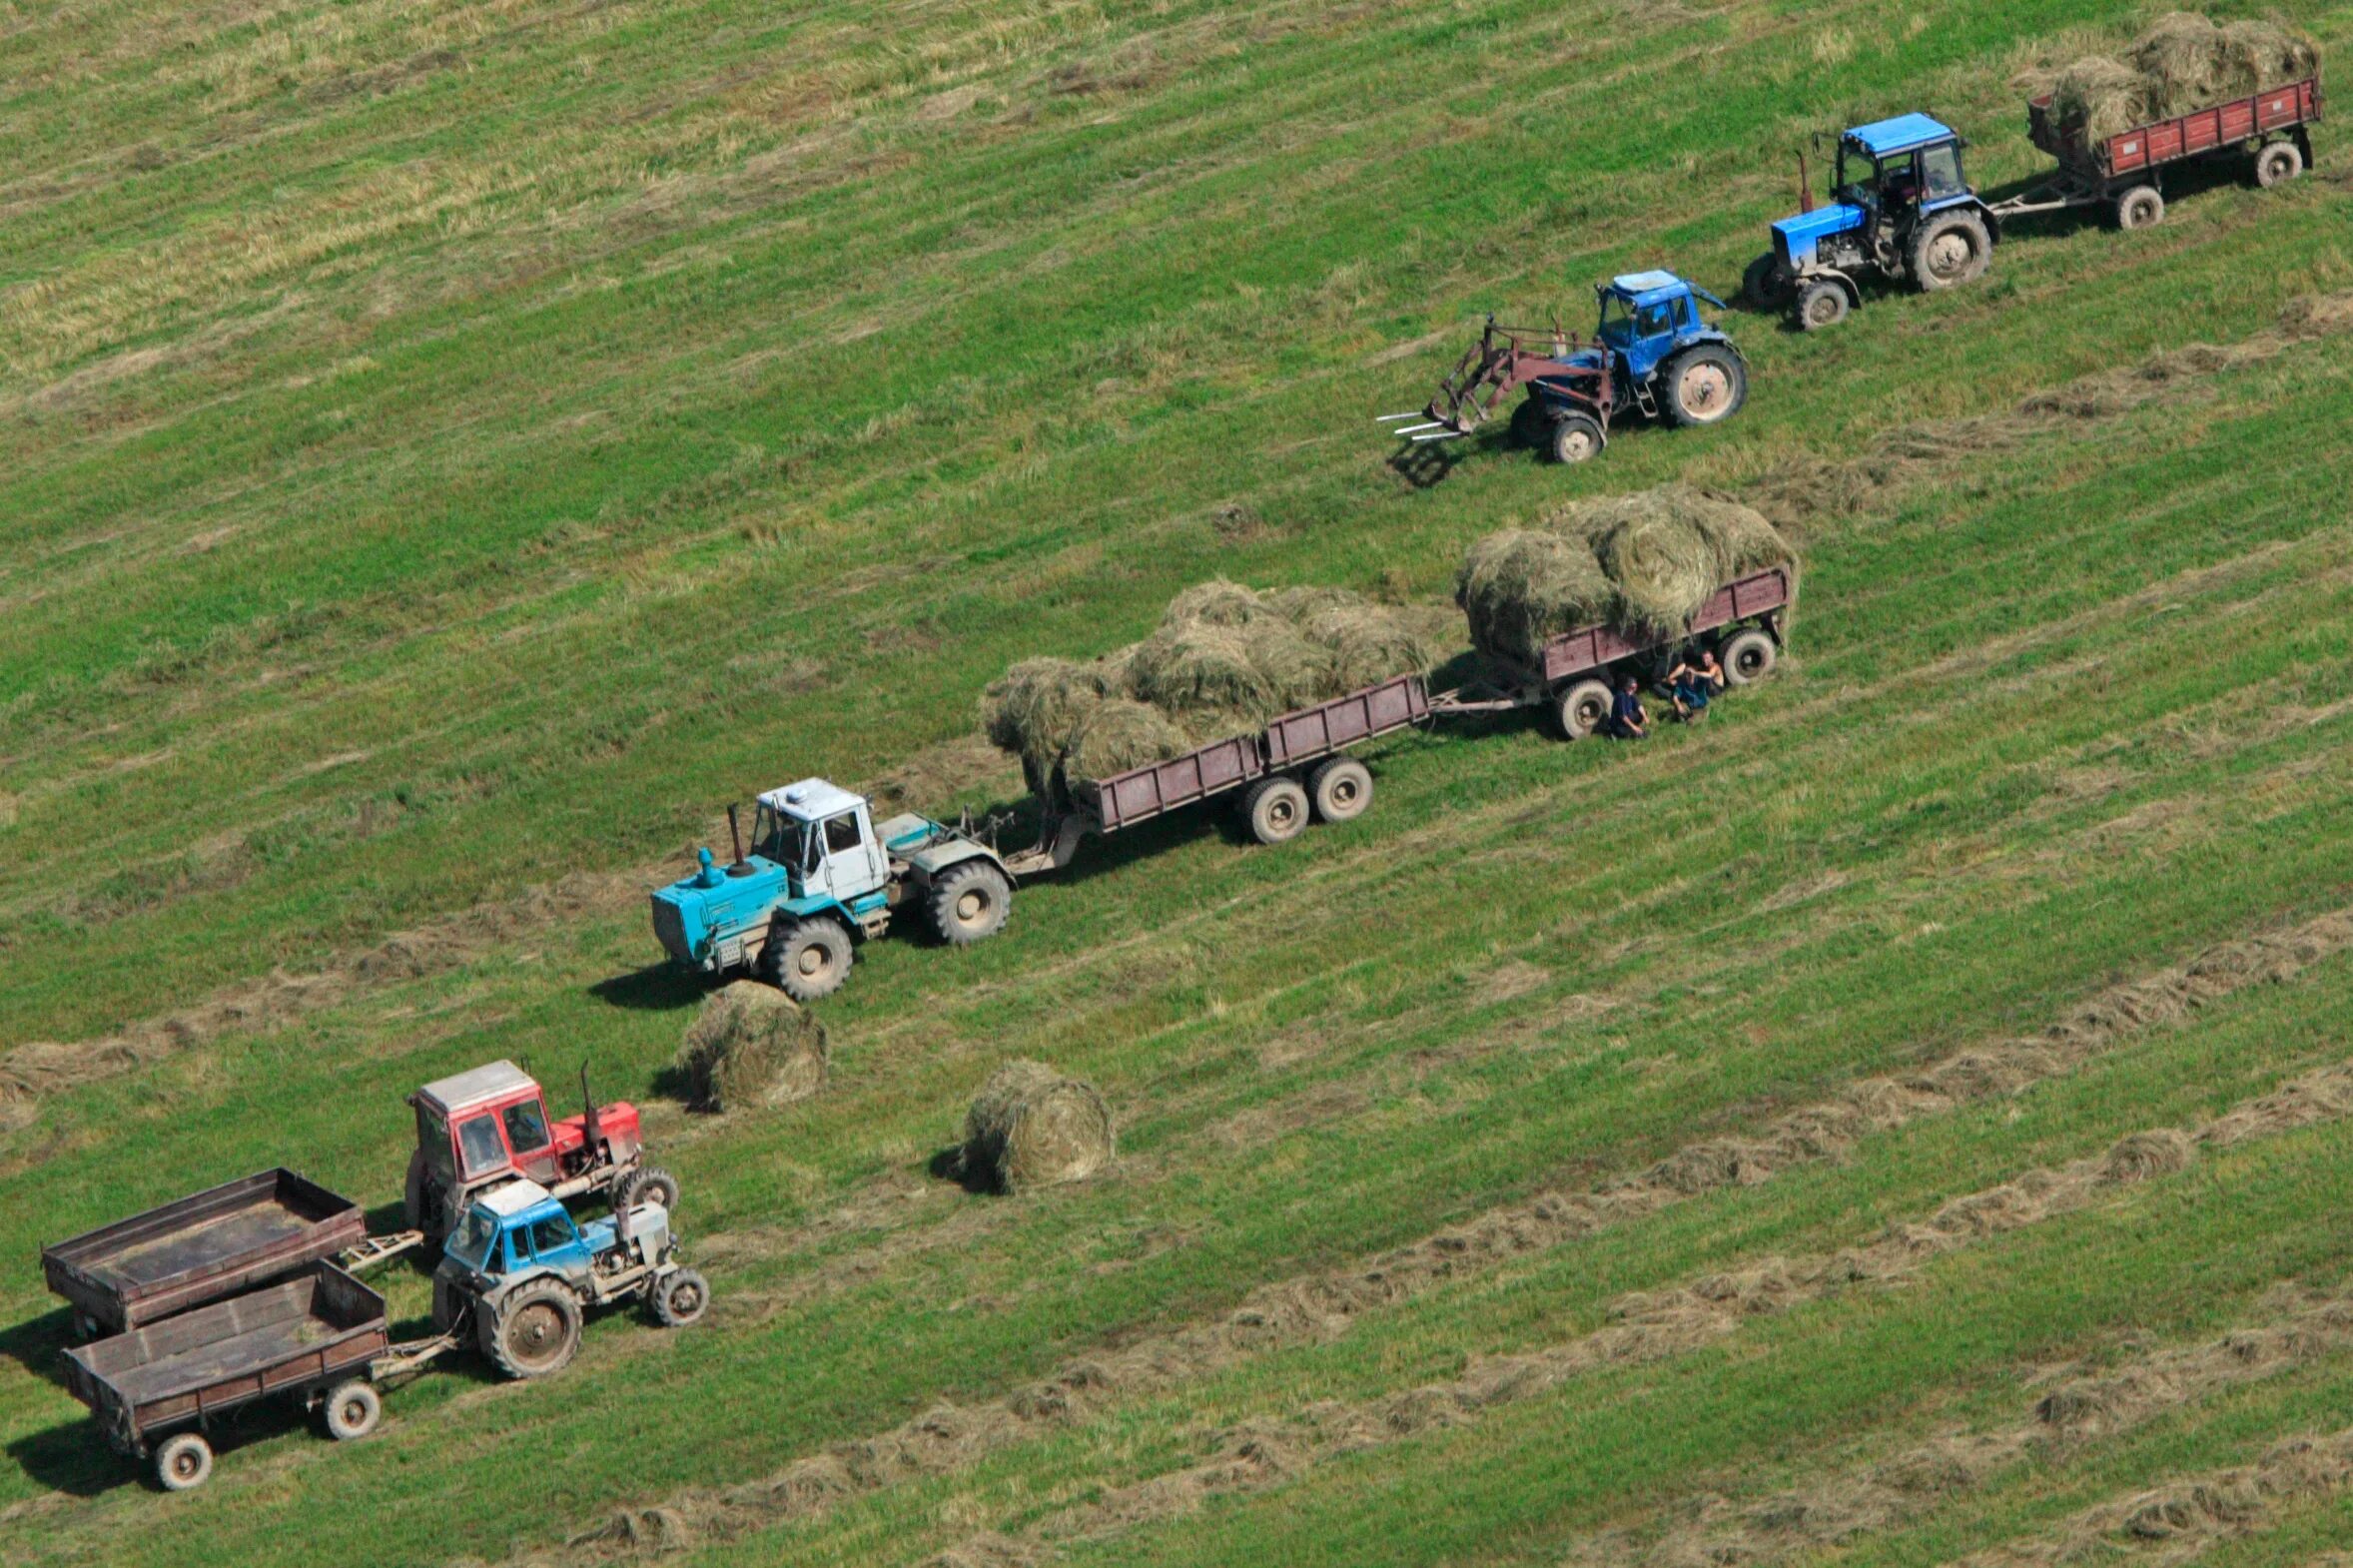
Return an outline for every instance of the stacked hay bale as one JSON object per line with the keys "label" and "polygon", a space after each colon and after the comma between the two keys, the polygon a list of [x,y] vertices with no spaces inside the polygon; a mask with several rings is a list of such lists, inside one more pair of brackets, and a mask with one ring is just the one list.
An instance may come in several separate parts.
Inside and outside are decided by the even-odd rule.
{"label": "stacked hay bale", "polygon": [[1117,1150],[1110,1109],[1093,1086],[1032,1061],[1014,1061],[992,1073],[969,1108],[961,1156],[962,1176],[999,1191],[1013,1192],[1085,1178],[1109,1165]]}
{"label": "stacked hay bale", "polygon": [[690,1108],[715,1113],[783,1104],[811,1097],[823,1087],[829,1060],[828,1038],[821,1023],[776,989],[747,979],[728,985],[707,998],[686,1033],[676,1064],[686,1082]]}
{"label": "stacked hay bale", "polygon": [[1632,637],[1673,636],[1687,629],[1698,609],[1726,582],[1767,567],[1795,562],[1788,542],[1762,513],[1726,497],[1678,484],[1645,491],[1570,503],[1542,513],[1531,528],[1506,528],[1473,543],[1457,576],[1457,596],[1476,648],[1494,658],[1521,665],[1536,663],[1550,637],[1587,626],[1604,625]]}
{"label": "stacked hay bale", "polygon": [[1189,588],[1172,601],[1152,637],[1089,664],[1054,658],[1025,659],[987,689],[982,702],[984,726],[993,743],[1021,757],[1032,790],[1058,798],[1068,781],[1102,778],[1182,754],[1210,741],[1255,729],[1280,713],[1431,665],[1431,649],[1412,625],[1395,611],[1340,588],[1302,588],[1263,593],[1220,579]]}
{"label": "stacked hay bale", "polygon": [[2178,12],[2159,17],[2120,57],[2088,56],[2060,72],[2053,85],[2054,107],[2061,121],[2080,120],[2090,141],[2098,142],[2142,124],[2189,113],[2312,76],[2319,70],[2319,47],[2309,35],[2282,23],[2260,20],[2237,21],[2219,26],[2201,14]]}

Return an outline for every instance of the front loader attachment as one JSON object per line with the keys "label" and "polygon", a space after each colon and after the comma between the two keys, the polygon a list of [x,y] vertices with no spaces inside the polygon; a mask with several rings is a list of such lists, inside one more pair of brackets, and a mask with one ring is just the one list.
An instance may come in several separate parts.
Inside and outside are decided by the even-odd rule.
{"label": "front loader attachment", "polygon": [[1392,425],[1394,435],[1417,443],[1463,437],[1492,414],[1507,395],[1528,383],[1542,381],[1560,397],[1588,406],[1606,425],[1611,391],[1607,374],[1593,366],[1571,363],[1571,355],[1584,346],[1556,326],[1538,329],[1500,325],[1490,313],[1479,337],[1441,382],[1435,395],[1420,411],[1381,415],[1376,422]]}

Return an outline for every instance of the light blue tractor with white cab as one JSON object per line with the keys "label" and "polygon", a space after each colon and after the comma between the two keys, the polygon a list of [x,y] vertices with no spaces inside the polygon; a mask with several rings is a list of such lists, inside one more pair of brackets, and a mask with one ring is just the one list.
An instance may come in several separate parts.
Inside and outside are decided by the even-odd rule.
{"label": "light blue tractor with white cab", "polygon": [[1799,328],[1812,332],[1840,323],[1862,302],[1861,280],[1909,281],[1926,293],[1975,281],[1986,273],[1999,232],[1997,217],[1967,184],[1961,159],[1966,144],[1954,130],[1926,114],[1912,113],[1850,129],[1837,140],[1834,200],[1818,207],[1807,187],[1803,154],[1800,163],[1802,212],[1772,225],[1772,250],[1752,262],[1743,281],[1746,298],[1759,309],[1790,311]]}
{"label": "light blue tractor with white cab", "polygon": [[868,799],[815,777],[759,795],[748,854],[729,810],[736,858],[722,867],[707,848],[699,850],[697,871],[651,894],[655,935],[675,961],[714,976],[748,968],[801,1002],[832,994],[847,980],[857,940],[883,936],[900,910],[912,900],[944,941],[961,947],[1000,931],[1009,913],[1016,870],[1054,855],[1044,848],[1008,858],[966,826],[949,826],[910,812],[874,825]]}

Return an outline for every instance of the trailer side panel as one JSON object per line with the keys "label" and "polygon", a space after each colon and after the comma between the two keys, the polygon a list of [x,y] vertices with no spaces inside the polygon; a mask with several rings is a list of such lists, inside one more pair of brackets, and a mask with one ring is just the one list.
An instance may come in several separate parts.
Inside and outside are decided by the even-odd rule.
{"label": "trailer side panel", "polygon": [[1255,735],[1219,741],[1183,756],[1076,787],[1081,800],[1092,806],[1106,834],[1239,786],[1262,775],[1266,770]]}
{"label": "trailer side panel", "polygon": [[1633,639],[1605,627],[1585,627],[1558,635],[1545,644],[1542,671],[1545,682],[1552,687],[1626,657],[1739,621],[1751,620],[1789,605],[1794,595],[1794,568],[1779,565],[1720,587],[1696,612],[1688,632],[1672,637]]}
{"label": "trailer side panel", "polygon": [[2064,166],[2106,181],[2242,144],[2257,136],[2291,129],[2322,118],[2322,92],[2317,76],[2198,111],[2131,128],[2091,145],[2078,121],[2061,121],[2048,94],[2029,103],[2029,139]]}
{"label": "trailer side panel", "polygon": [[1428,718],[1430,710],[1426,686],[1421,675],[1402,675],[1331,701],[1281,716],[1269,722],[1264,738],[1265,759],[1270,769],[1288,769],[1327,755],[1355,743],[1397,731]]}

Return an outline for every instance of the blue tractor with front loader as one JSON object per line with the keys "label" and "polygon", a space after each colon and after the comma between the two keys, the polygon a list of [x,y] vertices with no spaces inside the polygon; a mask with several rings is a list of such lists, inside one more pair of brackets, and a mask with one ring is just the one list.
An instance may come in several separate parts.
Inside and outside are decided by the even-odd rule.
{"label": "blue tractor with front loader", "polygon": [[1730,338],[1700,315],[1699,301],[1724,309],[1722,300],[1672,273],[1656,270],[1619,276],[1597,286],[1598,324],[1591,344],[1558,330],[1502,326],[1489,314],[1480,341],[1469,349],[1421,411],[1381,416],[1399,437],[1418,443],[1460,438],[1491,416],[1509,393],[1524,387],[1526,395],[1512,413],[1512,430],[1520,440],[1563,462],[1581,462],[1604,449],[1614,421],[1630,410],[1685,428],[1729,420],[1746,402],[1748,364]]}
{"label": "blue tractor with front loader", "polygon": [[1863,302],[1863,281],[1909,282],[1924,292],[1937,292],[1974,281],[1986,274],[1999,233],[1998,215],[1968,186],[1961,163],[1966,142],[1948,126],[1926,114],[1911,113],[1847,130],[1837,140],[1833,201],[1818,207],[1807,185],[1803,153],[1800,158],[1801,212],[1772,225],[1772,250],[1752,262],[1744,278],[1744,296],[1757,309],[1788,312],[1801,331],[1816,331],[1838,324]]}

